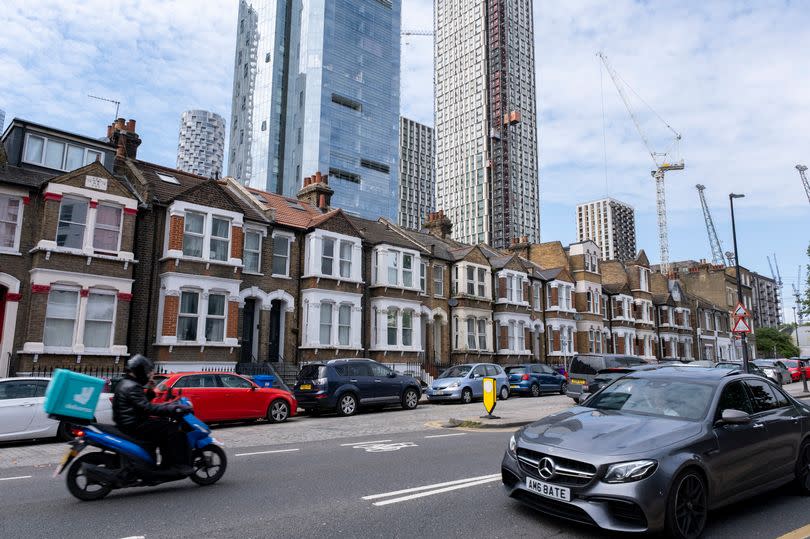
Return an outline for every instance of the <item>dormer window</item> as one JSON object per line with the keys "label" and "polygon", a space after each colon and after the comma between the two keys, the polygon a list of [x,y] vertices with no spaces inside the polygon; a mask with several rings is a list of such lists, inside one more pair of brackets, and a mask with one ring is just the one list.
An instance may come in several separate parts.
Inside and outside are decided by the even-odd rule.
{"label": "dormer window", "polygon": [[649,279],[648,281],[649,270],[645,268],[640,267],[639,270],[640,285],[640,289],[644,291],[649,291]]}
{"label": "dormer window", "polygon": [[67,143],[39,135],[28,134],[26,137],[24,155],[23,160],[28,163],[47,167],[55,170],[70,171],[102,159],[102,152]]}

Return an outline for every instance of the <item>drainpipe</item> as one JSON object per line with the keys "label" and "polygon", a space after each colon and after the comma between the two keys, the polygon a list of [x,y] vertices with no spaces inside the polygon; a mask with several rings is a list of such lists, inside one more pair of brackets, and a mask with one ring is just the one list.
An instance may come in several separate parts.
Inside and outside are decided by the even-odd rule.
{"label": "drainpipe", "polygon": [[[153,234],[151,241],[151,266],[149,274],[149,282],[147,290],[147,321],[152,319],[153,311],[154,283],[159,270],[157,238],[164,238],[165,228],[165,211],[164,213],[160,228],[160,232]],[[150,324],[147,323],[144,334],[143,354],[148,355],[149,349],[150,333],[151,329]],[[158,213],[154,204],[150,209],[153,218],[157,225]],[[138,242],[137,231],[137,215],[136,217],[136,236],[134,241]],[[130,320],[131,322],[133,313],[130,309]],[[157,325],[163,321],[155,320]]]}

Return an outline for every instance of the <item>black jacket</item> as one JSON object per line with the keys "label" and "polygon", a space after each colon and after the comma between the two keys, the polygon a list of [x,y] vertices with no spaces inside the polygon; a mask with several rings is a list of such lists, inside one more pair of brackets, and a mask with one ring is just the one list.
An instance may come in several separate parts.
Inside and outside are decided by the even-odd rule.
{"label": "black jacket", "polygon": [[147,399],[144,386],[131,378],[126,377],[116,385],[112,408],[114,421],[117,427],[123,430],[136,427],[147,421],[150,416],[170,416],[174,414],[176,403],[168,403],[160,405],[153,404]]}

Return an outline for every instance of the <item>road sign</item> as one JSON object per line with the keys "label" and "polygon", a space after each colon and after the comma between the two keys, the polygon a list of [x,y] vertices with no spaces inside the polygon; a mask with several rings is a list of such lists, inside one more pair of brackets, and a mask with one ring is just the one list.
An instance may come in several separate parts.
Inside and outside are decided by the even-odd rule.
{"label": "road sign", "polygon": [[732,330],[735,333],[750,333],[751,331],[750,327],[746,321],[744,317],[738,317],[736,321]]}
{"label": "road sign", "polygon": [[738,317],[749,317],[750,315],[742,303],[738,303],[734,311],[734,315]]}
{"label": "road sign", "polygon": [[485,377],[482,382],[483,386],[483,402],[487,413],[491,416],[496,404],[496,399],[497,389],[496,380],[493,378]]}

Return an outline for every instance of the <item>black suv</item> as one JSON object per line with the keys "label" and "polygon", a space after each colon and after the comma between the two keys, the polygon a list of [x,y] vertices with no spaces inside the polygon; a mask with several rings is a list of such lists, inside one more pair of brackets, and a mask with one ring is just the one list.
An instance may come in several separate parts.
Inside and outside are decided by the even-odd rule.
{"label": "black suv", "polygon": [[606,369],[621,368],[630,368],[649,364],[639,357],[627,355],[609,354],[579,354],[572,361],[568,370],[569,380],[567,388],[566,395],[570,397],[577,403],[584,387],[589,387],[589,386],[598,372]]}
{"label": "black suv", "polygon": [[382,406],[399,404],[405,409],[416,409],[421,395],[420,383],[415,378],[398,373],[379,363],[369,359],[358,358],[356,359],[339,359],[305,365],[299,373],[294,392],[299,408],[305,409],[310,413],[335,410],[339,415],[348,416],[355,414],[360,405]]}

